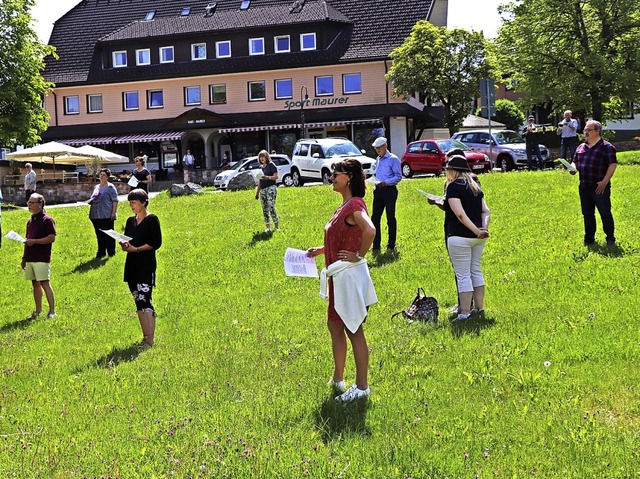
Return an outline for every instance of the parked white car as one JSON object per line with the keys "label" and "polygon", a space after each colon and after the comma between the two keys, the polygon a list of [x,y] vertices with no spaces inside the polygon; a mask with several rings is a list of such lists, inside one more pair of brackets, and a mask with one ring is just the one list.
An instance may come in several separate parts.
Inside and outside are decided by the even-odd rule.
{"label": "parked white car", "polygon": [[347,158],[354,158],[361,162],[365,175],[370,176],[375,165],[375,160],[364,155],[364,151],[360,151],[352,142],[345,138],[321,138],[317,139],[302,139],[297,141],[293,151],[291,173],[294,186],[302,186],[305,181],[321,181],[325,184],[329,184],[329,178],[332,172],[332,165]]}
{"label": "parked white car", "polygon": [[[248,171],[252,174],[256,185],[258,184],[257,174],[261,171],[257,156],[253,156],[239,162],[232,168],[219,173],[214,180],[214,186],[223,189],[227,189],[228,185],[232,178],[243,172]],[[278,178],[276,182],[278,185],[283,184],[286,186],[292,186],[293,184],[291,173],[291,160],[287,155],[274,154],[270,156],[278,171]]]}

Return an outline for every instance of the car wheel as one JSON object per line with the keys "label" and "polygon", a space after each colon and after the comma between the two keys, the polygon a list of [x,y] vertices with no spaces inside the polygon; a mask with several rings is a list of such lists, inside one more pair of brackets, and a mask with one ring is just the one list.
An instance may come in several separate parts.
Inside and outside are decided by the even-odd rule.
{"label": "car wheel", "polygon": [[329,170],[325,169],[323,169],[321,175],[323,184],[325,185],[329,185],[331,182],[330,178],[331,174],[331,173]]}
{"label": "car wheel", "polygon": [[503,172],[507,172],[512,170],[513,168],[513,163],[510,157],[504,156],[499,159],[501,171]]}
{"label": "car wheel", "polygon": [[293,186],[298,187],[299,187],[303,186],[303,181],[301,177],[299,172],[297,170],[293,170],[291,174]]}
{"label": "car wheel", "polygon": [[413,174],[413,172],[411,169],[411,168],[408,163],[403,163],[401,167],[401,169],[403,177],[407,178],[411,178]]}
{"label": "car wheel", "polygon": [[290,187],[293,186],[293,179],[291,174],[285,174],[282,180],[282,184],[286,187]]}

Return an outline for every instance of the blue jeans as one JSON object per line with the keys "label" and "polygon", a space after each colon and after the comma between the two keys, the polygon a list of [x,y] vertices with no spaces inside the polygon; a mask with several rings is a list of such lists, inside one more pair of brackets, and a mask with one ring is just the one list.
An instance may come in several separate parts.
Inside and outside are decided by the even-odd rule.
{"label": "blue jeans", "polygon": [[595,192],[597,185],[579,185],[579,193],[582,212],[584,220],[584,244],[591,244],[595,242],[596,225],[595,210],[597,208],[601,218],[603,230],[605,232],[607,242],[615,242],[614,227],[614,221],[611,210],[611,198],[610,200],[611,189],[610,182],[601,194],[596,194]]}

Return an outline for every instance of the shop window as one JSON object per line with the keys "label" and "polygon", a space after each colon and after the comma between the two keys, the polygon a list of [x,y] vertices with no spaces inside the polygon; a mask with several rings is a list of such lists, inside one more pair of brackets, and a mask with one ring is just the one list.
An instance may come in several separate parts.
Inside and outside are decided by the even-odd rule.
{"label": "shop window", "polygon": [[353,94],[362,92],[361,80],[361,76],[360,72],[355,74],[343,74],[343,94]]}
{"label": "shop window", "polygon": [[206,44],[204,43],[199,43],[197,44],[192,44],[192,60],[205,60],[206,58]]}
{"label": "shop window", "polygon": [[145,65],[149,65],[151,64],[150,55],[150,50],[148,49],[139,49],[141,50],[136,50],[136,65],[138,66]]}
{"label": "shop window", "polygon": [[100,113],[103,111],[102,98],[102,94],[91,94],[87,96],[87,107],[89,113]]}
{"label": "shop window", "polygon": [[253,38],[249,40],[249,55],[261,55],[265,54],[264,38]]}
{"label": "shop window", "polygon": [[125,51],[114,51],[112,54],[112,59],[113,67],[115,68],[119,68],[126,67],[127,65],[127,52]]}
{"label": "shop window", "polygon": [[80,113],[79,104],[79,96],[68,96],[64,97],[64,101],[65,109],[64,113],[67,115],[76,115]]}
{"label": "shop window", "polygon": [[292,79],[282,79],[280,80],[275,80],[275,99],[288,99],[293,97]]}
{"label": "shop window", "polygon": [[249,101],[262,101],[266,100],[266,85],[264,81],[258,82],[249,82],[248,86],[249,88]]}
{"label": "shop window", "polygon": [[173,63],[174,61],[174,47],[172,46],[168,46],[166,47],[160,47],[159,51],[160,55],[160,63]]}
{"label": "shop window", "polygon": [[300,35],[300,39],[301,51],[316,50],[316,33],[304,33]]}
{"label": "shop window", "polygon": [[130,92],[123,92],[123,104],[124,110],[139,110],[139,99],[137,90]]}
{"label": "shop window", "polygon": [[332,74],[327,76],[321,76],[315,77],[315,84],[316,96],[324,96],[333,95],[334,92],[333,87],[333,78]]}
{"label": "shop window", "polygon": [[147,90],[148,102],[148,109],[164,108],[163,97],[163,90]]}
{"label": "shop window", "polygon": [[199,86],[184,87],[184,92],[185,106],[196,105],[201,105],[201,90]]}
{"label": "shop window", "polygon": [[210,96],[210,104],[225,104],[227,101],[226,84],[217,84],[209,86]]}
{"label": "shop window", "polygon": [[216,57],[219,58],[226,58],[231,57],[231,41],[219,41],[221,42],[216,42]]}
{"label": "shop window", "polygon": [[290,35],[285,35],[283,36],[276,36],[274,39],[274,51],[277,53],[285,53],[290,52]]}

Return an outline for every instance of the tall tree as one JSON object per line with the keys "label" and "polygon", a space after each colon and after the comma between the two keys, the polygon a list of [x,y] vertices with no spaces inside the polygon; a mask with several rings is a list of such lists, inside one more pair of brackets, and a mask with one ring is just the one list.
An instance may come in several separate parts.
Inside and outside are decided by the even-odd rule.
{"label": "tall tree", "polygon": [[585,111],[595,119],[602,121],[624,117],[628,112],[628,102],[637,101],[640,96],[640,0],[527,0],[505,4],[499,9],[505,19],[499,33],[496,44],[501,66],[516,90],[527,94],[525,101],[529,106],[551,100],[560,111],[566,108]]}
{"label": "tall tree", "polygon": [[40,133],[47,128],[49,116],[42,106],[43,95],[51,91],[52,85],[44,80],[41,73],[44,68],[44,56],[54,53],[54,49],[41,43],[31,25],[32,20],[30,12],[35,0],[1,0],[0,5],[0,145],[8,145],[12,142],[30,145],[40,140]]}
{"label": "tall tree", "polygon": [[393,50],[390,55],[393,61],[392,66],[386,76],[387,81],[392,82],[394,94],[407,98],[417,93],[421,96],[441,103],[444,109],[444,122],[451,135],[459,130],[465,117],[470,113],[473,99],[479,96],[480,79],[489,75],[491,70],[487,56],[485,40],[481,32],[472,32],[462,29],[449,30],[444,27],[437,27],[425,20],[417,22],[410,35],[401,46]]}

